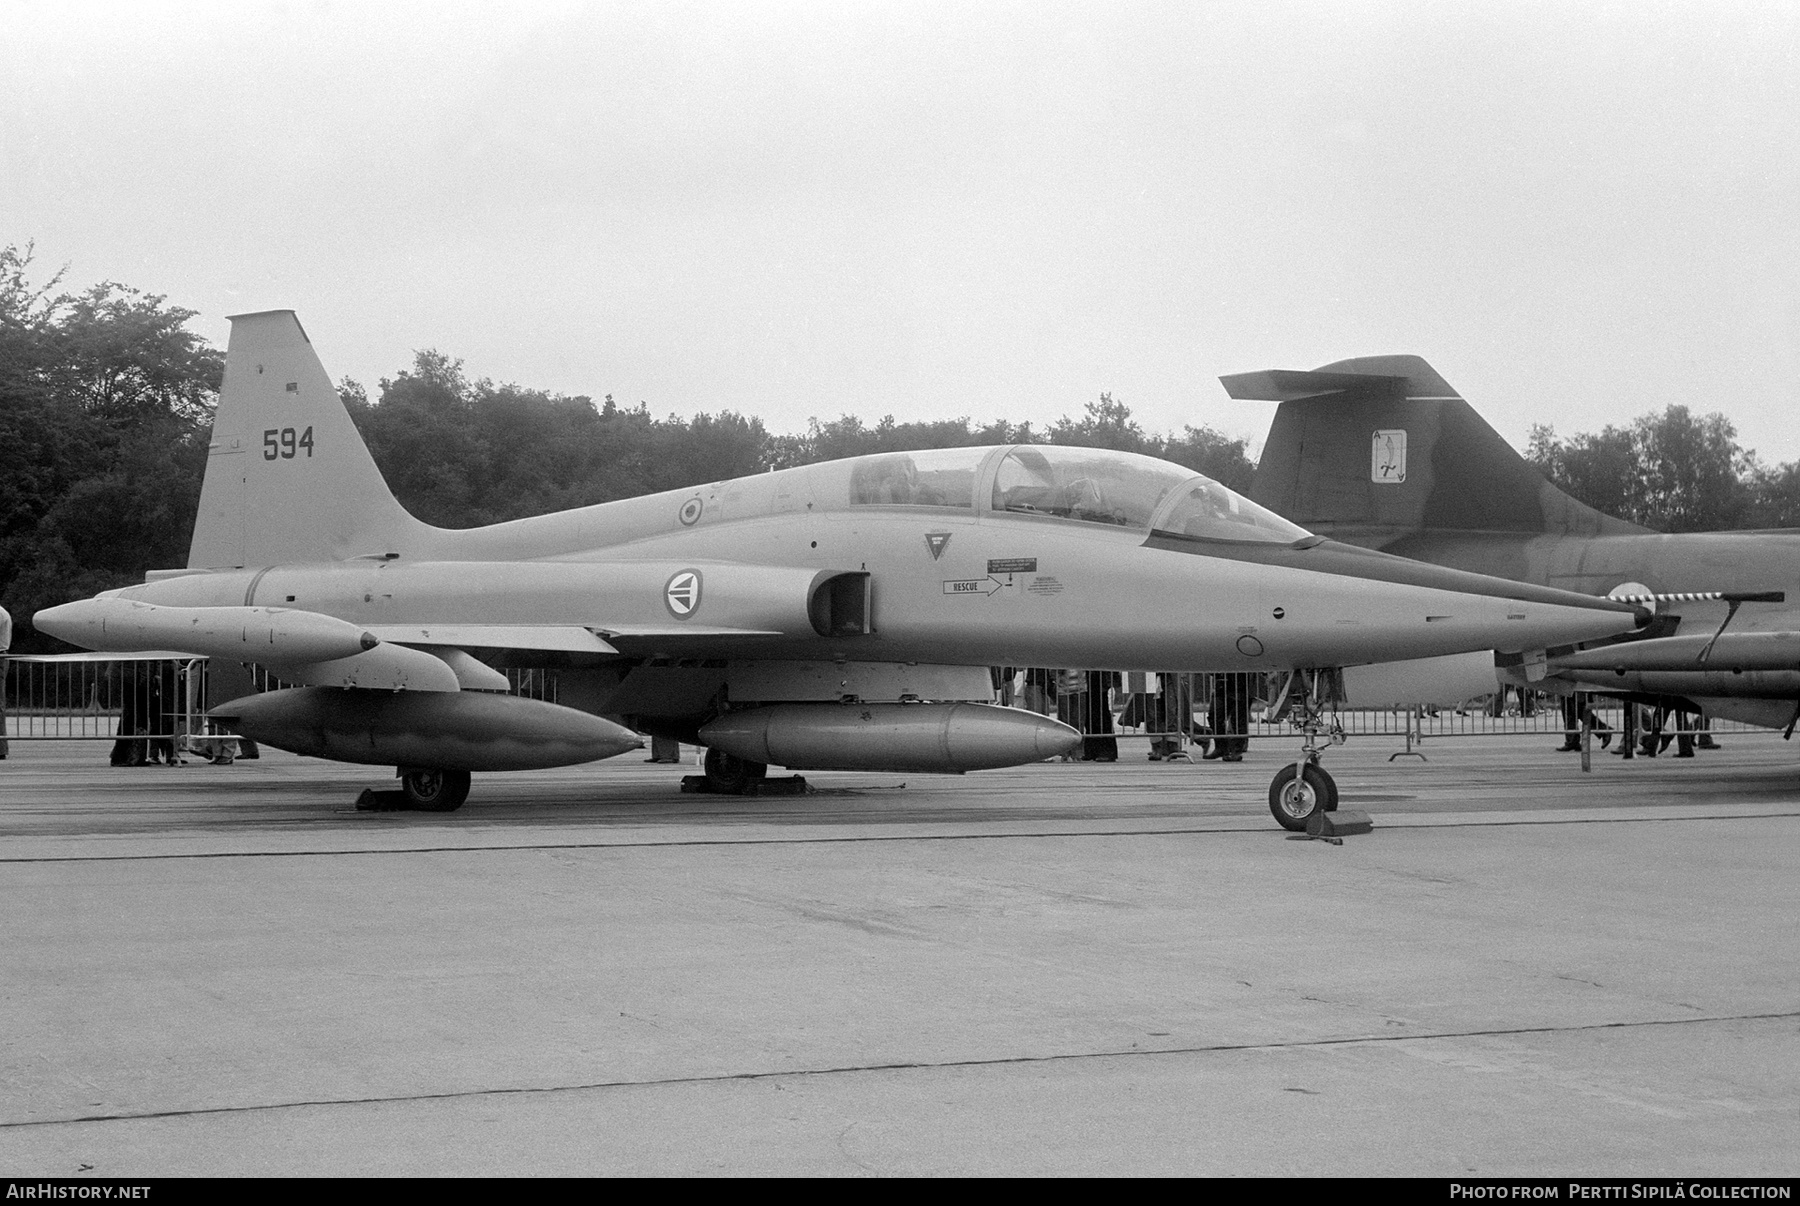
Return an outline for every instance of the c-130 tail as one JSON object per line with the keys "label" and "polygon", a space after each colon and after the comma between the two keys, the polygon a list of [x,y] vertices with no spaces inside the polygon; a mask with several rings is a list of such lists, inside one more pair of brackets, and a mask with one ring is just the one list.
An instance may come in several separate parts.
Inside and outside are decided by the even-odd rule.
{"label": "c-130 tail", "polygon": [[1364,546],[1385,547],[1420,530],[1579,535],[1635,534],[1646,530],[1595,510],[1564,494],[1527,463],[1424,359],[1410,354],[1347,359],[1310,371],[1272,370],[1221,377],[1231,398],[1280,402],[1255,477],[1251,498],[1310,530]]}

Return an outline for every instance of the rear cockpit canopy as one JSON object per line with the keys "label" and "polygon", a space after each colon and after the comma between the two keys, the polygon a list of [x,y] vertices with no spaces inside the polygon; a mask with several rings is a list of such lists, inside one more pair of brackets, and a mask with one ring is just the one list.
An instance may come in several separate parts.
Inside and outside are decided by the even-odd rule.
{"label": "rear cockpit canopy", "polygon": [[924,450],[856,458],[851,463],[849,503],[853,506],[928,506],[973,510],[976,477],[981,465],[992,449],[979,447]]}
{"label": "rear cockpit canopy", "polygon": [[[991,511],[1200,539],[1289,544],[1312,538],[1310,533],[1223,486],[1178,464],[1132,453],[1058,445],[1025,445],[1008,448],[947,448],[861,457],[847,462],[846,501],[850,507],[917,507],[972,512],[990,474],[986,497]],[[826,480],[819,481],[822,502],[834,492]],[[830,476],[834,467],[818,466]]]}

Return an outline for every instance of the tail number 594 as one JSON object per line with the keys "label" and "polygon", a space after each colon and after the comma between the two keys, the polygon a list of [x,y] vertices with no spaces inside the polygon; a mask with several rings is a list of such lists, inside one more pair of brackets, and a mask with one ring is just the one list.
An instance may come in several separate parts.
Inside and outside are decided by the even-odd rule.
{"label": "tail number 594", "polygon": [[309,426],[297,435],[295,428],[266,429],[263,434],[263,456],[265,460],[293,459],[301,449],[309,459],[313,455],[314,443],[313,428]]}

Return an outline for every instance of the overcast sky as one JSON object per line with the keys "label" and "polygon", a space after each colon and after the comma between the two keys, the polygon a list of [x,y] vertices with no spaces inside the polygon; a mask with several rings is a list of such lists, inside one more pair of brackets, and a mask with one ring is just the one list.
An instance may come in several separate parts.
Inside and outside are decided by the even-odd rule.
{"label": "overcast sky", "polygon": [[0,243],[34,242],[45,270],[68,264],[72,284],[116,278],[200,312],[193,326],[223,347],[230,312],[295,308],[332,374],[374,386],[430,346],[463,359],[471,375],[648,405],[655,414],[739,409],[784,432],[839,414],[1051,420],[1108,390],[1153,431],[1204,423],[1260,444],[1273,407],[1228,401],[1218,375],[1397,351],[1422,354],[1516,445],[1537,421],[1570,435],[1676,403],[1725,412],[1766,462],[1800,459],[1800,5],[1769,3],[1068,3],[374,4],[364,3],[96,4],[0,0]]}

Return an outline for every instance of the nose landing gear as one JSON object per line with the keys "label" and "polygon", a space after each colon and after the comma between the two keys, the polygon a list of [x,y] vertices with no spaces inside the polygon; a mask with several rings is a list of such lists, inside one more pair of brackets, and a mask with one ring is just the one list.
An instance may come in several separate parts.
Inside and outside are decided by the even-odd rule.
{"label": "nose landing gear", "polygon": [[1302,748],[1294,762],[1283,766],[1270,783],[1269,808],[1275,820],[1285,829],[1304,833],[1309,819],[1318,811],[1333,812],[1338,806],[1337,787],[1332,777],[1318,764],[1324,750],[1347,740],[1335,711],[1341,695],[1341,676],[1336,669],[1296,670],[1290,674],[1282,690],[1279,703],[1266,719],[1274,722],[1290,716],[1303,735]]}

